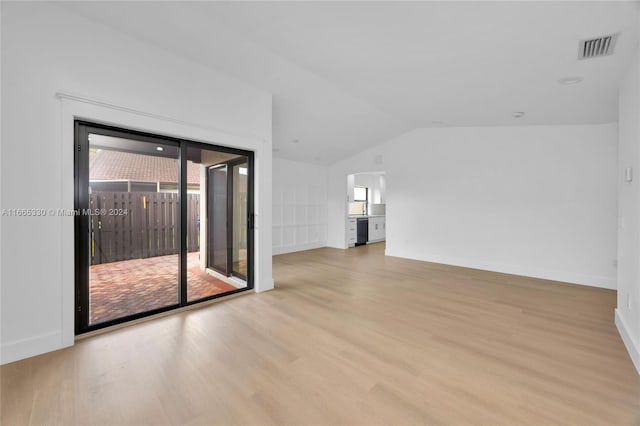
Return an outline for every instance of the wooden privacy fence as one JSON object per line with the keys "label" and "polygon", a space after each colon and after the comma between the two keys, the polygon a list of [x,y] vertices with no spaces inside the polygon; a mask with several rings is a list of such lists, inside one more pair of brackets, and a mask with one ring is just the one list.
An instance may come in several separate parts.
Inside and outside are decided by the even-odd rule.
{"label": "wooden privacy fence", "polygon": [[[111,192],[101,191],[90,193],[90,207],[92,214],[90,221],[91,241],[91,265],[134,259],[176,254],[179,252],[179,194],[150,192]],[[187,248],[190,253],[199,250],[199,194],[187,194]]]}

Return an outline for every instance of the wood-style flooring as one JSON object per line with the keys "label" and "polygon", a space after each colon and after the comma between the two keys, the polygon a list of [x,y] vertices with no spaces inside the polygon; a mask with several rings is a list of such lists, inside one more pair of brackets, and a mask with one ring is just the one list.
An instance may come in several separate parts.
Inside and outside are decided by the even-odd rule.
{"label": "wood-style flooring", "polygon": [[76,346],[0,367],[2,425],[145,425],[182,424],[189,425],[276,424],[283,425],[382,424],[405,425],[640,425],[640,380],[614,326],[615,291],[605,290],[383,256],[383,243],[344,250],[326,248],[274,257],[275,290],[260,294],[250,294],[191,311],[183,312],[80,340]]}

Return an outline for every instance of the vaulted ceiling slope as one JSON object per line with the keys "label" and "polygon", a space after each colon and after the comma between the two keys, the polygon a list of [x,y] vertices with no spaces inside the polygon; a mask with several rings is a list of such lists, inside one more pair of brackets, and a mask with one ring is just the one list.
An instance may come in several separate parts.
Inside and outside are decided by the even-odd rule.
{"label": "vaulted ceiling slope", "polygon": [[[486,126],[548,124],[590,124],[611,122],[617,120],[617,90],[637,41],[638,1],[502,2],[389,2],[75,2],[60,4],[64,8],[235,77],[274,94],[274,155],[300,161],[328,164],[418,127],[441,126]],[[578,41],[619,32],[613,55],[585,60],[578,60]],[[581,84],[561,85],[557,80],[567,77],[583,77]],[[514,111],[525,111],[525,116],[515,119]]]}

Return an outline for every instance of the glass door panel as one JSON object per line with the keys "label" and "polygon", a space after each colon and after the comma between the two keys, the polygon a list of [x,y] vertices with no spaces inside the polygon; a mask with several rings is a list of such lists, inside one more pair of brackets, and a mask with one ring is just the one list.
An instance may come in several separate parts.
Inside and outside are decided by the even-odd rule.
{"label": "glass door panel", "polygon": [[[187,151],[188,189],[187,208],[188,223],[197,223],[197,231],[192,231],[193,226],[188,224],[187,251],[187,302],[209,298],[246,288],[247,278],[247,198],[247,157],[200,147],[188,146]],[[232,260],[244,259],[243,266],[240,270]],[[245,170],[240,169],[236,164],[245,164]],[[244,230],[237,226],[241,220]],[[240,219],[243,214],[245,219]],[[239,231],[241,236],[236,236]]]}
{"label": "glass door panel", "polygon": [[232,274],[237,277],[246,280],[247,272],[247,237],[248,217],[247,213],[248,199],[248,162],[244,160],[240,164],[232,165],[232,174],[233,178],[232,185],[232,215],[233,219],[232,240]]}
{"label": "glass door panel", "polygon": [[89,261],[88,293],[89,301],[89,326],[159,309],[179,303],[179,199],[178,192],[179,168],[178,147],[161,141],[152,143],[110,136],[98,133],[89,133],[88,202],[89,210],[86,214],[89,228],[87,254]]}
{"label": "glass door panel", "polygon": [[218,272],[224,275],[229,275],[228,262],[228,255],[227,210],[227,204],[230,198],[227,196],[228,176],[228,168],[225,163],[224,165],[211,166],[208,170],[208,188],[207,193],[208,223],[210,228],[208,234],[208,244],[209,248],[208,253],[208,266]]}

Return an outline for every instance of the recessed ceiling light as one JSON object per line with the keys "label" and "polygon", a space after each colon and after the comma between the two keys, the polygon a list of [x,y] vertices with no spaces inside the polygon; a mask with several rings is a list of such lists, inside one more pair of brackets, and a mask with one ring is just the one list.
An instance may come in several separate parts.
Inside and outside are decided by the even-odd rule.
{"label": "recessed ceiling light", "polygon": [[165,149],[163,147],[159,146],[158,147],[157,145],[156,150],[161,152]]}
{"label": "recessed ceiling light", "polygon": [[584,78],[579,76],[572,76],[568,77],[559,78],[558,83],[564,85],[570,85],[577,84],[583,81]]}
{"label": "recessed ceiling light", "polygon": [[525,114],[526,113],[520,111],[518,112],[514,112],[513,116],[516,118],[520,118],[524,116]]}
{"label": "recessed ceiling light", "polygon": [[299,144],[297,143],[301,142],[297,139],[293,139],[291,142],[295,144]]}

